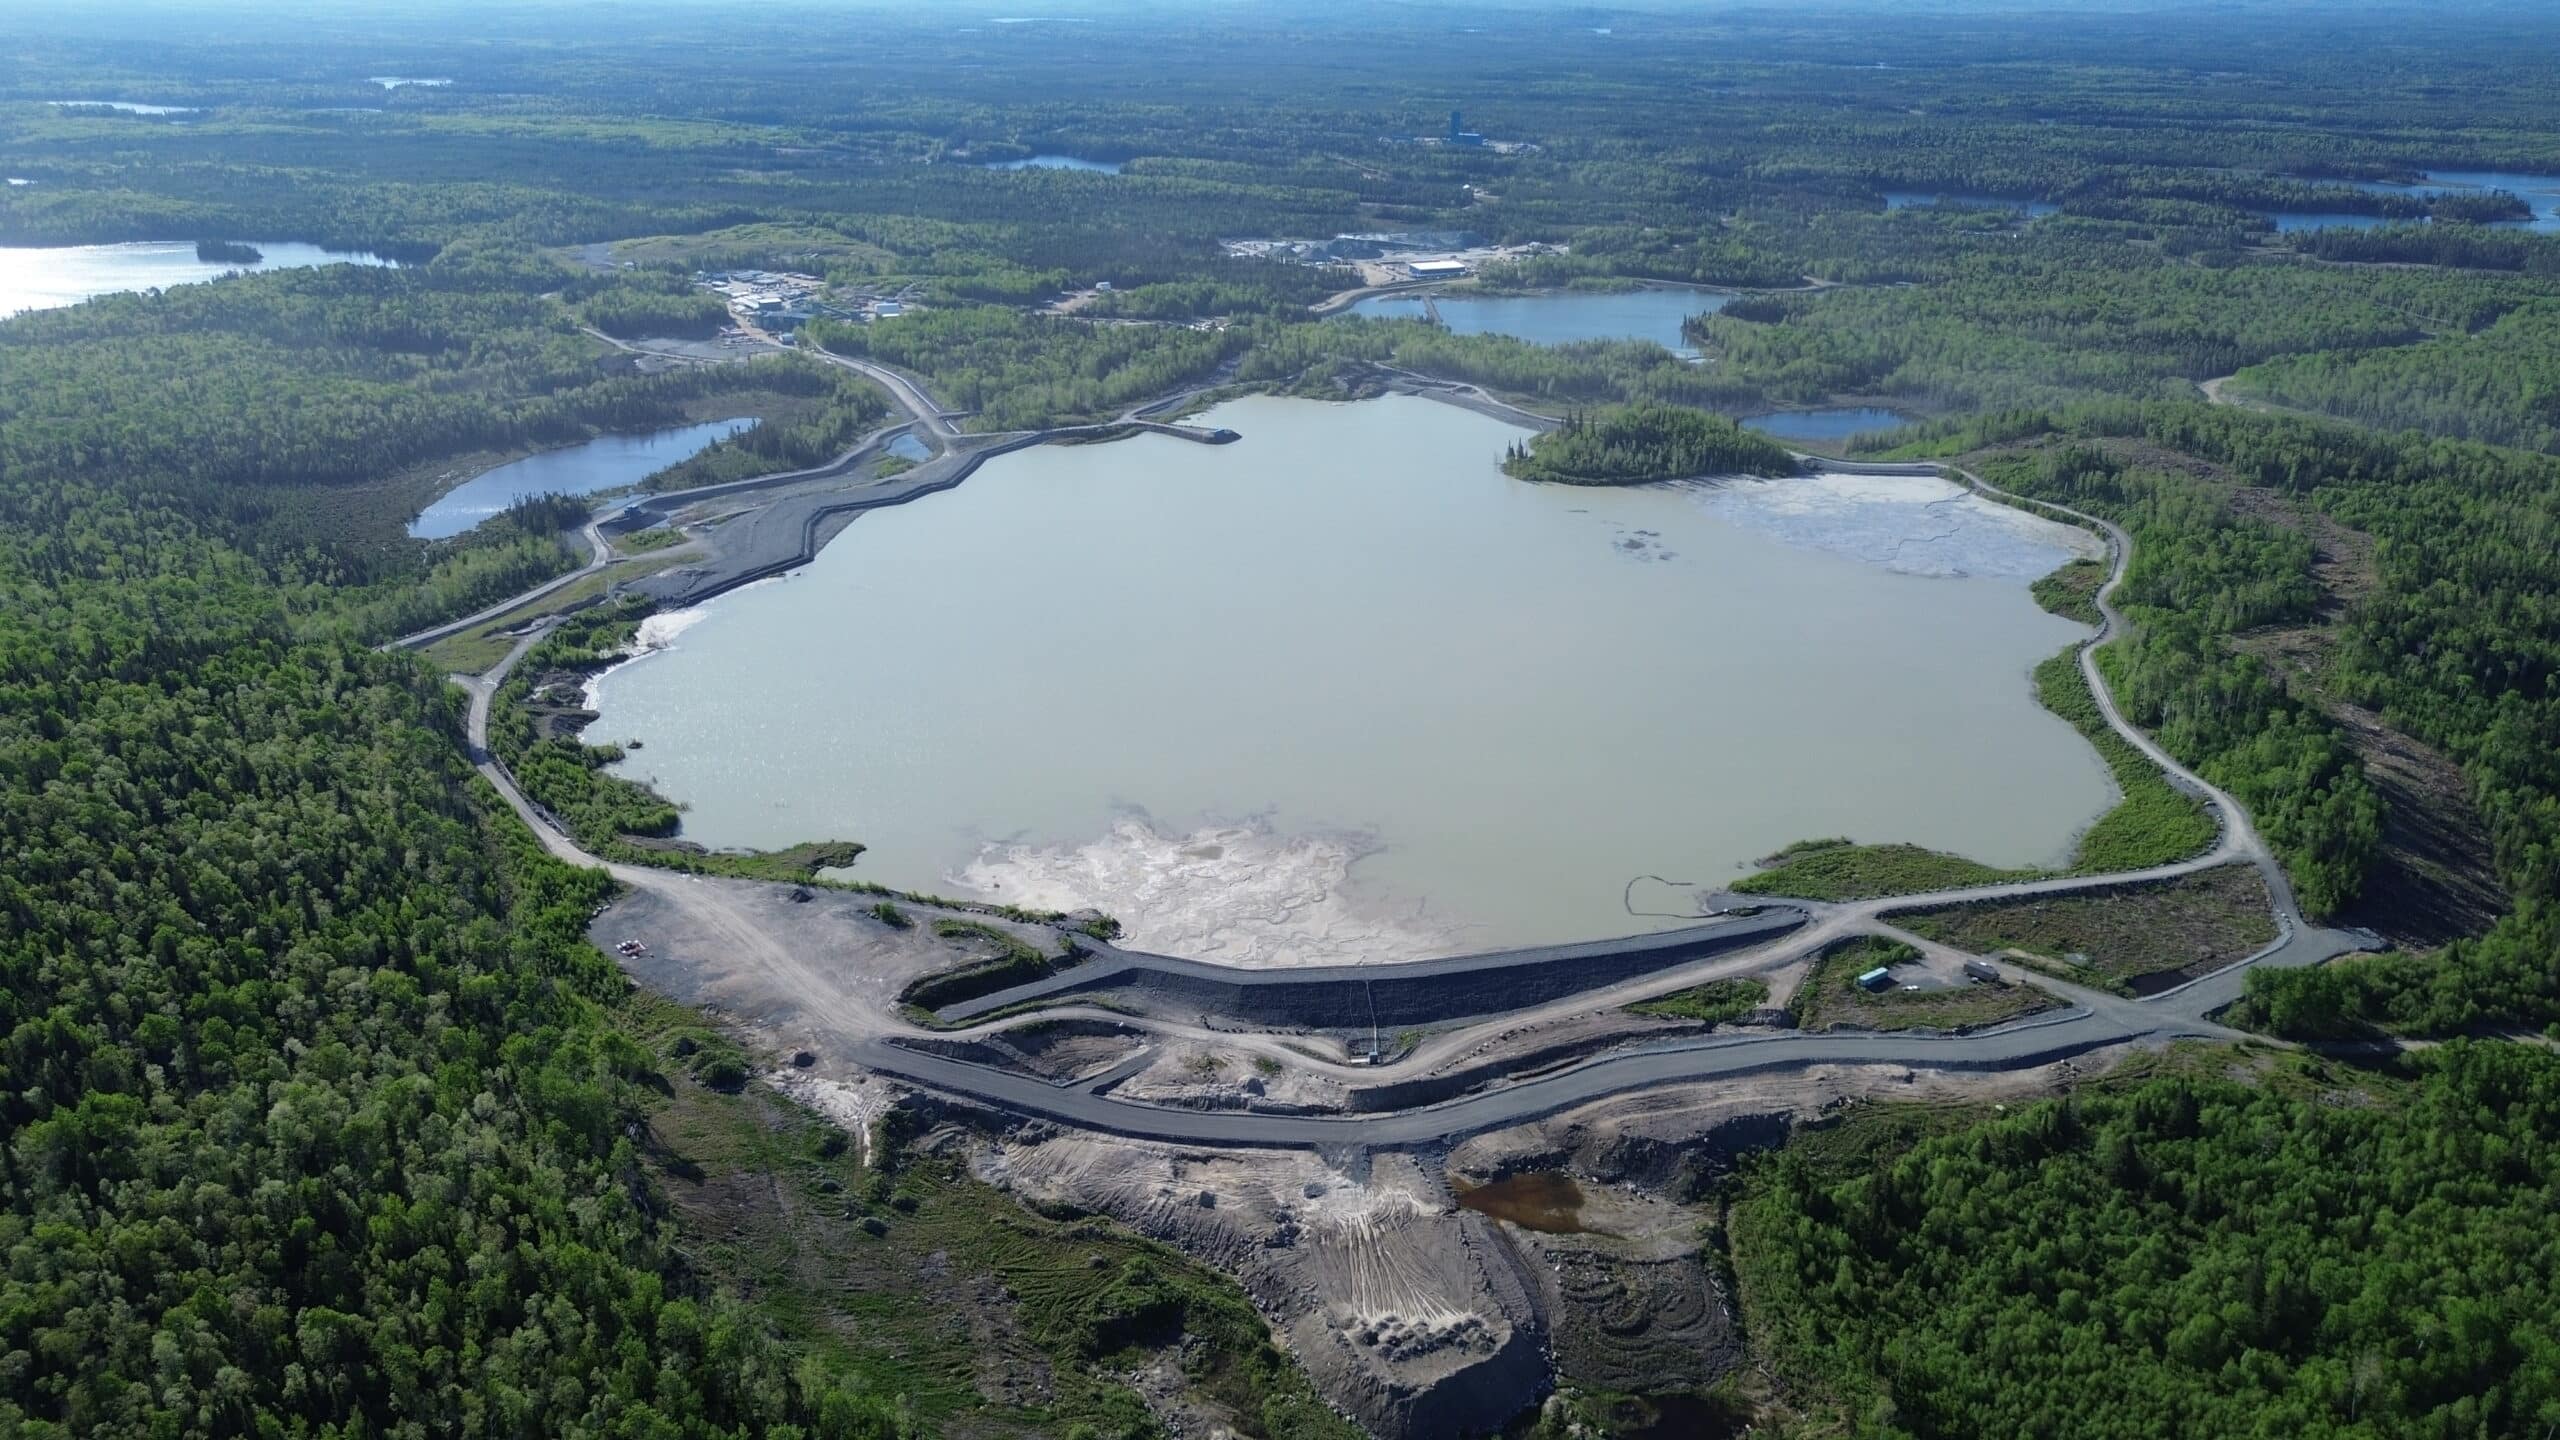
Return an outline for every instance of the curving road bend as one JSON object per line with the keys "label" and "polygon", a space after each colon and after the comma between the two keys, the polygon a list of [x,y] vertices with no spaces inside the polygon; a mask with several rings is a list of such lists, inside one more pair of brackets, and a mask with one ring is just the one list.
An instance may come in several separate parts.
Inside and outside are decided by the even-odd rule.
{"label": "curving road bend", "polygon": [[[737,321],[740,329],[777,353],[802,353],[862,374],[887,390],[895,401],[937,438],[948,442],[960,433],[950,421],[954,414],[932,400],[919,382],[904,373],[876,363],[838,354],[817,345],[785,345],[752,322],[742,318]],[[625,342],[590,327],[580,327],[585,334],[619,350],[638,355],[660,354]]]}
{"label": "curving road bend", "polygon": [[617,559],[592,516],[580,532],[591,548],[587,564],[465,616],[400,637],[381,647],[385,649],[409,649],[428,645],[511,612],[609,566]]}
{"label": "curving road bend", "polygon": [[[996,1033],[1019,1018],[932,1032],[852,1003],[814,964],[765,932],[729,891],[754,882],[723,881],[604,861],[585,852],[531,805],[485,749],[489,704],[508,673],[542,634],[537,626],[486,676],[454,678],[470,690],[469,737],[475,764],[557,857],[606,871],[686,910],[727,941],[730,953],[768,975],[849,1037],[858,1063],[915,1085],[1105,1133],[1236,1147],[1416,1146],[1536,1119],[1618,1093],[1752,1074],[1829,1065],[1897,1064],[1943,1071],[2019,1069],[2126,1042],[2242,1038],[2206,1017],[2238,996],[2249,968],[2313,964],[2376,944],[2370,934],[2313,927],[2301,916],[2289,882],[2245,810],[2232,796],[2186,769],[2123,716],[2096,665],[2095,652],[2127,629],[2113,598],[2128,572],[2132,541],[2118,526],[2079,511],[2009,494],[1958,468],[1821,461],[1852,473],[1952,475],[1990,498],[2067,515],[2102,531],[2112,548],[2111,575],[2095,596],[2102,625],[2079,659],[2108,725],[2218,814],[2222,832],[2212,849],[2188,860],[2128,873],[2022,881],[1847,903],[1783,902],[1806,916],[1782,938],[1512,1011],[1428,1038],[1394,1073],[1423,1074],[1492,1053],[1503,1034],[1542,1022],[1596,1014],[1723,976],[1763,972],[1799,960],[1850,934],[1882,934],[1936,948],[1891,926],[1891,912],[1969,901],[2028,898],[2170,879],[2246,859],[2265,876],[2280,936],[2260,953],[2173,990],[2139,1001],[2017,972],[2068,1001],[2067,1011],[1968,1035],[1756,1034],[1642,1044],[1435,1103],[1363,1114],[1319,1115],[1175,1108],[1117,1099],[1112,1090],[1155,1057],[1152,1045],[1105,1074],[1065,1085],[926,1053],[899,1042],[933,1035],[948,1041]],[[1386,1079],[1374,1067],[1318,1060],[1270,1035],[1238,1034],[1078,1005],[1042,1012],[1048,1018],[1087,1013],[1168,1039],[1207,1040],[1346,1080]],[[890,391],[927,423],[947,419],[900,380]],[[1626,945],[1660,946],[1713,932],[1708,926],[1628,938]],[[1115,951],[1120,960],[1199,970],[1201,963]],[[1611,944],[1557,947],[1559,965]]]}
{"label": "curving road bend", "polygon": [[[640,497],[651,507],[670,511],[702,500],[841,476],[873,455],[880,447],[918,425],[929,431],[940,451],[959,435],[948,414],[907,377],[886,368],[812,348],[810,353],[864,374],[883,386],[908,416],[871,430],[839,456],[807,468]],[[588,563],[470,614],[389,641],[384,649],[416,649],[464,632],[538,600],[627,558],[615,555],[599,528],[606,515],[632,502],[623,496],[592,516],[580,531],[590,548]],[[636,355],[660,354],[583,326],[586,335],[620,351]]]}
{"label": "curving road bend", "polygon": [[841,355],[812,345],[805,350],[823,361],[856,371],[878,383],[940,440],[951,441],[960,433],[951,422],[951,414],[932,400],[917,382],[900,372],[875,363]]}

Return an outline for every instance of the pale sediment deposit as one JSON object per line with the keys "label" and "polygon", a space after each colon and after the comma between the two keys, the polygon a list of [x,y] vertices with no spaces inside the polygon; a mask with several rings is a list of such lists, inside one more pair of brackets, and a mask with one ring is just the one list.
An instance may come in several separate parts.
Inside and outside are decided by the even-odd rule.
{"label": "pale sediment deposit", "polygon": [[1465,928],[1418,899],[1398,903],[1363,894],[1353,868],[1382,844],[1373,833],[1342,831],[1278,832],[1265,817],[1168,834],[1142,813],[1119,818],[1103,836],[1079,845],[1020,842],[989,845],[950,877],[959,890],[1034,909],[1066,910],[1106,904],[1152,950],[1222,963],[1273,967],[1397,960],[1464,949]]}
{"label": "pale sediment deposit", "polygon": [[1744,478],[1696,483],[1692,488],[1699,504],[1711,514],[1791,544],[1847,556],[1901,574],[1941,578],[1978,577],[2026,584],[2047,573],[2067,558],[2103,559],[2105,543],[2091,532],[1983,498],[1952,481],[1936,476],[1848,474],[1828,471],[1777,479]]}

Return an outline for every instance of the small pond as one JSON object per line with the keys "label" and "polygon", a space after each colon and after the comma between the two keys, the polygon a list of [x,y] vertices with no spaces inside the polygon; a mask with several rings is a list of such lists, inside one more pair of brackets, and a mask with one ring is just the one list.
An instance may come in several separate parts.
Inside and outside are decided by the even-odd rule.
{"label": "small pond", "polygon": [[1861,433],[1891,429],[1907,423],[1910,418],[1892,410],[1878,407],[1829,407],[1799,410],[1777,411],[1741,418],[1740,425],[1783,441],[1806,443],[1838,442]]}
{"label": "small pond", "polygon": [[1727,293],[1675,287],[1647,287],[1622,291],[1559,291],[1525,295],[1378,295],[1355,302],[1346,313],[1383,318],[1434,318],[1456,334],[1498,333],[1541,344],[1620,339],[1649,340],[1677,353],[1691,353],[1682,331],[1687,318],[1722,309],[1733,297]]}
{"label": "small pond", "polygon": [[159,241],[50,247],[0,247],[0,317],[75,304],[100,294],[155,289],[211,280],[236,271],[268,271],[343,263],[386,267],[394,262],[368,252],[340,251],[300,242],[256,240],[246,242],[262,254],[259,262],[242,264],[200,259],[193,241]]}
{"label": "small pond", "polygon": [[1533,1231],[1554,1234],[1589,1233],[1580,1213],[1586,1197],[1572,1176],[1554,1171],[1520,1172],[1480,1186],[1456,1190],[1457,1205]]}
{"label": "small pond", "polygon": [[127,114],[150,116],[168,116],[200,113],[198,107],[174,106],[116,100],[53,100],[48,103],[58,108],[69,109],[105,109]]}
{"label": "small pond", "polygon": [[1041,154],[1019,159],[986,162],[986,168],[1001,170],[1047,169],[1080,171],[1115,175],[1122,172],[1123,167],[1120,162],[1096,161],[1060,154]]}
{"label": "small pond", "polygon": [[411,523],[408,534],[418,539],[443,539],[466,532],[519,500],[545,494],[585,495],[637,484],[643,479],[755,424],[752,418],[730,418],[635,435],[607,435],[576,445],[539,453],[490,470],[448,491]]}
{"label": "small pond", "polygon": [[931,458],[933,452],[923,440],[911,433],[899,435],[888,443],[885,451],[890,455],[920,463]]}

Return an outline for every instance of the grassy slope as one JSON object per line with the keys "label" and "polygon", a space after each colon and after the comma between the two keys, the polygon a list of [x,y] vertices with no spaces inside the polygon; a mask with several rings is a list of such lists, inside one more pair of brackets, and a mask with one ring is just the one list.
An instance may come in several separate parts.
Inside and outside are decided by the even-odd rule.
{"label": "grassy slope", "polygon": [[649,1121],[651,1175],[672,1201],[705,1269],[804,1342],[816,1363],[852,1372],[902,1402],[924,1426],[941,1433],[1010,1437],[1163,1434],[1121,1375],[1169,1350],[1179,1352],[1190,1404],[1220,1414],[1239,1434],[1271,1440],[1354,1440],[1358,1432],[1323,1406],[1300,1370],[1267,1343],[1265,1324],[1230,1280],[1100,1218],[1046,1219],[969,1176],[957,1162],[890,1142],[867,1166],[841,1129],[760,1083],[722,1089],[713,1056],[727,1043],[705,1034],[699,1013],[644,992],[625,1003],[622,1026],[658,1057],[669,1086]]}
{"label": "grassy slope", "polygon": [[2003,870],[1961,857],[1908,844],[1857,845],[1844,841],[1815,841],[1782,850],[1772,866],[1738,881],[1729,888],[1741,893],[1840,901],[1922,892],[2037,877],[2035,870]]}
{"label": "grassy slope", "polygon": [[1695,1020],[1715,1024],[1738,1019],[1764,1004],[1769,996],[1766,982],[1754,977],[1738,977],[1708,983],[1648,1001],[1627,1005],[1629,1012],[1661,1017]]}
{"label": "grassy slope", "polygon": [[1856,987],[1856,977],[1874,967],[1917,960],[1917,951],[1899,942],[1865,936],[1834,948],[1817,960],[1789,1004],[1805,1031],[1841,1029],[1892,1031],[1922,1029],[1955,1030],[1983,1027],[2053,1006],[2051,996],[2030,986],[1976,982],[1950,989],[1907,992],[1897,989],[1871,994]]}

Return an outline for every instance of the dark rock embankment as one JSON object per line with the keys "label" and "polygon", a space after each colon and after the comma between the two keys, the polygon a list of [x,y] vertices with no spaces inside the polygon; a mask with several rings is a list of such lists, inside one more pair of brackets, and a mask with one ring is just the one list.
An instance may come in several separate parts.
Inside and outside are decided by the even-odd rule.
{"label": "dark rock embankment", "polygon": [[1802,911],[1777,907],[1762,915],[1645,936],[1372,966],[1334,966],[1252,970],[1127,951],[1095,941],[1090,959],[1054,975],[947,1007],[939,1018],[954,1023],[1015,1005],[1107,990],[1147,1009],[1210,1015],[1263,1026],[1363,1034],[1519,1010],[1776,938],[1804,924]]}
{"label": "dark rock embankment", "polygon": [[640,501],[603,523],[610,533],[655,524],[684,505],[752,488],[784,490],[766,504],[722,523],[710,537],[712,553],[701,561],[673,567],[629,585],[672,609],[698,604],[746,584],[805,566],[850,519],[957,487],[989,459],[1040,444],[1108,441],[1139,433],[1160,434],[1213,446],[1242,438],[1234,431],[1149,421],[1120,421],[1015,434],[960,437],[938,456],[888,479],[844,490],[817,483],[849,476],[872,457],[892,432],[884,431],[861,449],[820,470],[668,494]]}

